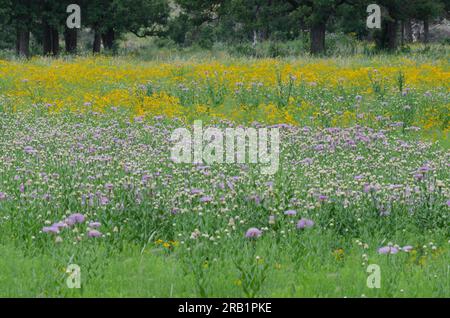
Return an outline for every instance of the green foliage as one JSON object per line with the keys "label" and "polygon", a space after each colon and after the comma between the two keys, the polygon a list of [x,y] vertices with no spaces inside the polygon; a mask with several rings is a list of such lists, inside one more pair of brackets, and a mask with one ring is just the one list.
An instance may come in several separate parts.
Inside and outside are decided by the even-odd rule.
{"label": "green foliage", "polygon": [[[284,56],[290,54],[276,43],[287,41],[301,39],[305,45],[310,45],[313,54],[337,49],[337,38],[328,34],[339,34],[350,35],[361,40],[371,34],[375,39],[379,51],[387,48],[394,52],[397,46],[395,32],[387,32],[387,24],[392,23],[391,27],[398,28],[398,21],[409,21],[413,19],[429,21],[437,17],[448,15],[449,0],[411,0],[406,6],[402,0],[381,0],[377,3],[382,6],[383,18],[383,27],[381,31],[369,31],[365,25],[367,14],[365,9],[371,0],[318,0],[314,1],[300,0],[232,0],[228,1],[212,0],[91,0],[79,0],[74,2],[81,6],[83,28],[88,28],[98,35],[97,46],[100,36],[105,49],[118,50],[117,40],[122,38],[125,33],[132,33],[139,37],[154,36],[168,38],[183,46],[195,46],[212,50],[215,43],[234,44],[237,51],[245,51],[245,55],[258,56],[258,44],[268,41],[270,56]],[[72,0],[43,0],[39,1],[23,0],[0,0],[0,48],[14,48],[15,34],[20,31],[31,33],[37,44],[47,43],[49,35],[45,33],[45,26],[49,26],[55,32],[63,33],[67,16],[65,9]],[[345,51],[355,51],[351,43],[347,41]],[[326,47],[323,39],[327,30]],[[304,36],[310,33],[311,39]],[[53,37],[59,35],[54,32]]]}

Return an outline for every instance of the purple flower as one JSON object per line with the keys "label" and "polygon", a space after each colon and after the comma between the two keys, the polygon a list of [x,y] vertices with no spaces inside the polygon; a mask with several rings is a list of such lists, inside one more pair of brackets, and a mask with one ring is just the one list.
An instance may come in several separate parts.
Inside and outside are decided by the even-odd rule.
{"label": "purple flower", "polygon": [[93,228],[97,228],[101,226],[101,223],[99,222],[90,222],[89,225],[89,227]]}
{"label": "purple flower", "polygon": [[59,228],[54,226],[49,226],[51,227],[43,227],[42,230],[44,233],[58,234],[59,232]]}
{"label": "purple flower", "polygon": [[302,160],[301,159],[300,163],[305,165],[309,165],[313,164],[314,160],[311,158],[306,158]]}
{"label": "purple flower", "polygon": [[107,205],[109,203],[109,199],[105,196],[101,196],[100,199],[100,204],[103,205]]}
{"label": "purple flower", "polygon": [[59,229],[64,228],[68,226],[66,223],[62,222],[59,222],[55,223],[51,226],[54,227],[55,227]]}
{"label": "purple flower", "polygon": [[69,226],[71,226],[75,224],[76,223],[75,219],[69,217],[65,219],[64,222]]}
{"label": "purple flower", "polygon": [[288,210],[284,212],[285,215],[292,216],[296,215],[297,212],[294,210]]}
{"label": "purple flower", "polygon": [[204,196],[200,198],[200,202],[210,202],[212,201],[212,197],[208,196]]}
{"label": "purple flower", "polygon": [[[450,207],[450,200],[447,200],[447,206]],[[1,200],[1,195],[0,198]]]}
{"label": "purple flower", "polygon": [[258,205],[261,203],[261,198],[257,195],[251,195],[249,198],[250,201],[254,200],[252,201],[256,202],[254,203]]}
{"label": "purple flower", "polygon": [[402,251],[406,252],[410,252],[413,248],[413,246],[407,245],[408,246],[404,246],[402,249]]}
{"label": "purple flower", "polygon": [[6,193],[0,192],[0,201],[3,200],[5,200],[7,196],[6,197]]}
{"label": "purple flower", "polygon": [[89,231],[88,232],[88,237],[99,237],[103,234],[97,230],[91,230]]}
{"label": "purple flower", "polygon": [[398,248],[390,246],[386,246],[378,249],[378,253],[381,254],[395,254],[399,252]]}
{"label": "purple flower", "polygon": [[390,247],[388,246],[384,246],[386,247],[382,247],[378,249],[378,253],[381,254],[386,254],[390,253]]}
{"label": "purple flower", "polygon": [[36,153],[36,151],[33,147],[29,146],[25,146],[27,147],[24,147],[24,152],[28,154],[32,154]]}
{"label": "purple flower", "polygon": [[262,231],[257,228],[253,228],[255,227],[248,229],[245,236],[248,238],[257,238],[261,236],[262,235]]}
{"label": "purple flower", "polygon": [[431,167],[427,165],[423,165],[423,166],[419,168],[419,172],[427,172],[433,169]]}
{"label": "purple flower", "polygon": [[76,223],[80,223],[84,222],[85,218],[84,215],[83,215],[79,213],[76,213],[71,215],[65,220],[68,225],[72,225]]}
{"label": "purple flower", "polygon": [[374,192],[377,190],[375,186],[368,184],[364,184],[363,190],[365,193]]}
{"label": "purple flower", "polygon": [[303,218],[299,220],[297,224],[297,229],[303,229],[312,227],[314,225],[314,221],[307,219]]}
{"label": "purple flower", "polygon": [[195,189],[195,188],[191,190],[191,194],[200,194],[204,191],[201,189]]}
{"label": "purple flower", "polygon": [[147,183],[150,178],[152,178],[152,176],[147,174],[144,174],[142,177],[142,181],[143,183]]}

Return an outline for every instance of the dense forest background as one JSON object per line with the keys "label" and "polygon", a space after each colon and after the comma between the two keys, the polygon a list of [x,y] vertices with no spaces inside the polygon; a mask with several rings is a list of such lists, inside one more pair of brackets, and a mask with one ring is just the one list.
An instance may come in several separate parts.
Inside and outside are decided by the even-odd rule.
{"label": "dense forest background", "polygon": [[[430,37],[430,26],[440,23],[448,26],[450,0],[262,0],[54,0],[0,0],[0,49],[22,56],[72,54],[90,51],[96,53],[104,52],[114,54],[120,50],[120,43],[124,43],[131,33],[136,38],[152,38],[154,45],[165,46],[211,48],[218,43],[226,47],[231,47],[245,54],[254,54],[255,48],[269,42],[268,49],[273,56],[283,55],[283,48],[279,43],[297,42],[296,49],[315,54],[324,54],[338,42],[353,42],[372,43],[375,50],[396,51],[414,41],[427,43],[433,40],[448,44],[449,39],[445,29],[440,37]],[[373,30],[366,28],[367,6],[376,2],[382,9],[382,28]],[[68,14],[65,10],[69,4],[78,4],[81,8],[81,29],[70,29],[65,25]]]}

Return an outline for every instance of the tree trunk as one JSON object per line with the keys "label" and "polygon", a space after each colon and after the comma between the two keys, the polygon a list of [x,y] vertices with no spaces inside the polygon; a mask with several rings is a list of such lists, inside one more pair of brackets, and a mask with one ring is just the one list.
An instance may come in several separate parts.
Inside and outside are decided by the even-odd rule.
{"label": "tree trunk", "polygon": [[111,28],[101,35],[103,44],[105,49],[114,51],[115,49],[115,33],[114,29]]}
{"label": "tree trunk", "polygon": [[382,27],[380,32],[378,32],[378,33],[375,40],[376,40],[376,44],[379,49],[389,50],[390,51],[394,51],[397,47],[397,21],[384,19],[382,23]]}
{"label": "tree trunk", "polygon": [[407,19],[404,24],[405,40],[405,42],[410,43],[413,41],[412,30],[411,20],[409,19]]}
{"label": "tree trunk", "polygon": [[310,50],[311,54],[319,54],[324,53],[325,49],[325,38],[326,24],[324,23],[319,23],[321,24],[316,24],[311,27],[310,32]]}
{"label": "tree trunk", "polygon": [[402,48],[404,46],[405,38],[405,23],[403,19],[401,22],[401,44]]}
{"label": "tree trunk", "polygon": [[52,30],[52,54],[56,56],[58,55],[60,50],[59,43],[59,33],[57,29],[53,27]]}
{"label": "tree trunk", "polygon": [[94,34],[93,49],[93,53],[100,53],[101,47],[101,35],[99,31],[95,29]]}
{"label": "tree trunk", "polygon": [[66,28],[64,32],[65,48],[66,52],[72,54],[76,53],[77,47],[77,30],[76,28],[70,29],[71,28]]}
{"label": "tree trunk", "polygon": [[48,23],[44,22],[43,43],[43,54],[46,55],[53,55],[55,56],[59,54],[59,35],[58,30],[54,27],[49,25]]}
{"label": "tree trunk", "polygon": [[387,26],[387,47],[390,51],[394,51],[397,47],[397,21],[388,21]]}
{"label": "tree trunk", "polygon": [[256,47],[256,46],[258,42],[257,31],[255,30],[253,30],[253,41],[252,46],[255,47]]}
{"label": "tree trunk", "polygon": [[29,30],[17,30],[16,45],[16,52],[18,56],[23,57],[29,57],[29,50],[30,34]]}
{"label": "tree trunk", "polygon": [[429,41],[429,23],[428,19],[426,19],[423,21],[424,31],[424,35],[423,39],[424,43],[428,43]]}

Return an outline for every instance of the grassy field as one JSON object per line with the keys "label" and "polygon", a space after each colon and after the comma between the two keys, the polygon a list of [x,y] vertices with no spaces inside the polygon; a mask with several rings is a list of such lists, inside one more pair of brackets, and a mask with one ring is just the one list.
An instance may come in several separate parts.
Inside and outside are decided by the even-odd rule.
{"label": "grassy field", "polygon": [[[87,57],[22,61],[0,60],[0,296],[37,297],[349,297],[450,297],[450,282],[449,93],[450,67],[446,57],[355,56],[346,58],[225,59],[148,62],[126,57]],[[190,128],[194,120],[202,120],[205,127],[279,127],[281,140],[278,171],[273,175],[263,175],[258,164],[176,164],[171,157],[171,132],[180,127]],[[77,264],[81,271],[81,288],[68,288],[68,265]],[[379,265],[381,288],[368,288],[370,264]]]}

